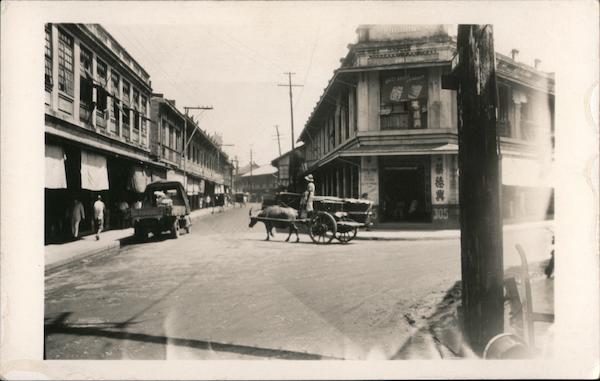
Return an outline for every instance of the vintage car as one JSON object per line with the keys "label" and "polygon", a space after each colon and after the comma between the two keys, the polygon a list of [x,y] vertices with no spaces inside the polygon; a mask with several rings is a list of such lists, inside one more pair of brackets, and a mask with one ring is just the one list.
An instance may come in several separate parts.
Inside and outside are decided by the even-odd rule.
{"label": "vintage car", "polygon": [[163,232],[168,231],[172,238],[178,238],[180,233],[180,229],[184,229],[188,234],[191,230],[190,208],[188,199],[182,184],[177,181],[159,181],[147,185],[144,194],[144,198],[141,209],[131,209],[131,218],[135,233],[135,236],[141,239],[147,239],[149,231],[156,237]]}

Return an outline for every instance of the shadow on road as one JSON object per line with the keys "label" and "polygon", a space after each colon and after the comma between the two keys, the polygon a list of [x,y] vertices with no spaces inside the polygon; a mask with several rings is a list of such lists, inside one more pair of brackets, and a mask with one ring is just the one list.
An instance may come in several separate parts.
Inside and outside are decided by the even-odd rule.
{"label": "shadow on road", "polygon": [[[155,236],[151,232],[148,238],[144,239],[144,238],[137,237],[134,235],[120,239],[119,241],[121,247],[137,244],[146,244],[160,242],[172,239],[167,233]],[[186,234],[181,235],[185,236]]]}
{"label": "shadow on road", "polygon": [[[112,327],[123,326],[118,323],[109,324],[105,323],[100,327],[90,326],[68,326],[59,321],[45,325],[45,338],[53,334],[64,334],[78,336],[78,337],[89,336],[121,340],[129,340],[164,345],[171,345],[218,352],[225,352],[258,357],[291,360],[335,360],[336,358],[314,354],[277,349],[264,348],[233,344],[229,344],[193,339],[176,338],[164,336],[110,330],[103,327]],[[47,360],[45,352],[43,358]],[[99,356],[93,358],[102,358]]]}
{"label": "shadow on road", "polygon": [[451,288],[447,290],[442,300],[431,306],[432,300],[426,301],[413,307],[411,312],[405,314],[406,321],[416,330],[402,345],[391,359],[395,360],[408,359],[422,359],[475,357],[463,339],[462,332],[456,314],[456,309],[461,303],[461,282],[457,281]]}

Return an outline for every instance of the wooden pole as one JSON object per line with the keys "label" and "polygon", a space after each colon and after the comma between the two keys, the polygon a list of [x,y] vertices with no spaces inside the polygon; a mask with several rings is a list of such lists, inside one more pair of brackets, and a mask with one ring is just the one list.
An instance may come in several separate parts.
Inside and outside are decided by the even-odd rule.
{"label": "wooden pole", "polygon": [[491,338],[504,331],[503,306],[503,237],[500,201],[500,172],[499,149],[496,130],[497,108],[497,90],[492,25],[460,25],[458,29],[457,46],[459,62],[456,72],[458,81],[459,192],[460,202],[461,250],[463,324],[468,341],[475,352],[480,354]]}

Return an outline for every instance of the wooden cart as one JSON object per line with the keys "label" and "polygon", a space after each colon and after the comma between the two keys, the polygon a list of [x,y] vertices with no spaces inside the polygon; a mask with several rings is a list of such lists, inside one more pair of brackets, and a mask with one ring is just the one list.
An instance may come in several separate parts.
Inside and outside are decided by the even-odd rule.
{"label": "wooden cart", "polygon": [[[297,225],[305,226],[308,233],[314,243],[321,244],[329,244],[334,238],[343,243],[349,242],[356,237],[359,228],[365,227],[370,225],[370,220],[372,204],[370,200],[332,197],[326,196],[315,196],[313,204],[315,212],[311,218],[307,217],[305,211],[301,210],[300,205],[301,194],[294,193],[282,192],[277,195],[277,204],[290,207],[299,211],[299,218],[294,220],[288,220],[264,217],[252,216],[260,221],[268,221],[282,223],[293,223]],[[264,208],[269,205],[263,205]]]}

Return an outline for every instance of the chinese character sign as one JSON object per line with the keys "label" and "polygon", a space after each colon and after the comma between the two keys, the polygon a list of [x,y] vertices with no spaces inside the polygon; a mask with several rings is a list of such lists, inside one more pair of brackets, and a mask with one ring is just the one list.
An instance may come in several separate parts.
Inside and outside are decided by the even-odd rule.
{"label": "chinese character sign", "polygon": [[448,204],[447,194],[448,174],[448,168],[446,164],[444,155],[433,155],[431,158],[431,184],[432,204],[437,205]]}

